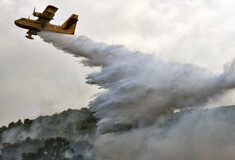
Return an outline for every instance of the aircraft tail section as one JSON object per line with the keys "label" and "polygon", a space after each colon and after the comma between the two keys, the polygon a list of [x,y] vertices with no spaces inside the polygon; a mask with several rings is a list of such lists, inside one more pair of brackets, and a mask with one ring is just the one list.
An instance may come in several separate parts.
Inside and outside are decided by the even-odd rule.
{"label": "aircraft tail section", "polygon": [[65,32],[68,34],[74,34],[76,26],[78,19],[78,15],[74,14],[72,14],[61,26],[62,29],[67,31]]}

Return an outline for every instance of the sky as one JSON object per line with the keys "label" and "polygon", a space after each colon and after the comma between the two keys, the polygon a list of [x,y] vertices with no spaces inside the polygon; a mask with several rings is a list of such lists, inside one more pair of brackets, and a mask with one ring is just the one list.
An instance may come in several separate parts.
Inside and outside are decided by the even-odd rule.
{"label": "sky", "polygon": [[[80,15],[76,30],[76,35],[84,35],[96,41],[103,42],[109,44],[120,44],[125,46],[131,50],[139,50],[147,54],[152,54],[158,58],[167,62],[188,63],[207,69],[212,73],[221,73],[225,64],[234,59],[235,43],[234,14],[235,0],[226,1],[214,0],[119,0],[112,1],[108,0],[44,0],[43,2],[39,0],[2,0],[0,3],[1,8],[0,29],[0,125],[5,125],[12,121],[17,121],[18,119],[35,118],[40,115],[48,115],[65,110],[69,108],[78,109],[86,106],[100,90],[95,86],[89,85],[85,83],[85,78],[88,74],[99,70],[99,68],[89,68],[82,65],[79,59],[65,53],[42,41],[38,36],[33,41],[29,40],[24,37],[27,31],[14,25],[14,20],[24,17],[29,17],[35,19],[32,15],[33,8],[36,7],[36,12],[42,12],[48,4],[54,5],[59,8],[52,22],[50,23],[60,25],[73,13]],[[235,95],[235,91],[231,91],[215,102],[208,104],[209,107],[234,104],[233,96]]]}

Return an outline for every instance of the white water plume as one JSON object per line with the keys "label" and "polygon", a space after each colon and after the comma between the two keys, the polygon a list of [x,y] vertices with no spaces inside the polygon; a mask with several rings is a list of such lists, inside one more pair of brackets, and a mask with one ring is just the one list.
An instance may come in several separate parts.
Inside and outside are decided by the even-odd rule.
{"label": "white water plume", "polygon": [[59,49],[78,57],[84,57],[83,64],[90,66],[101,66],[101,71],[97,73],[93,73],[87,76],[87,83],[97,85],[107,90],[106,92],[99,95],[94,101],[90,102],[89,107],[97,113],[95,115],[101,119],[98,125],[100,132],[117,131],[123,128],[119,127],[127,128],[153,124],[158,122],[167,115],[171,114],[175,109],[192,108],[197,107],[209,101],[215,96],[222,94],[226,91],[235,87],[235,61],[225,65],[223,74],[215,75],[196,66],[189,64],[169,63],[162,61],[151,55],[147,55],[143,53],[129,50],[123,46],[115,45],[110,45],[96,42],[84,36],[72,36],[50,33],[40,33],[43,40],[52,44]]}

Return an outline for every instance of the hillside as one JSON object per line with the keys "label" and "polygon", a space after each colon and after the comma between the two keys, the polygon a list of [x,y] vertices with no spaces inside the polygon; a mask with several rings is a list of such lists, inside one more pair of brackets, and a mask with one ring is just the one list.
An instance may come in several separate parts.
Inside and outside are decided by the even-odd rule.
{"label": "hillside", "polygon": [[0,128],[1,148],[1,154],[0,159],[7,160],[19,159],[28,160],[32,160],[43,159],[47,160],[58,159],[71,159],[69,160],[77,159],[75,160],[92,159],[93,154],[89,155],[85,155],[87,150],[90,152],[93,147],[92,142],[94,139],[95,127],[97,120],[93,115],[92,112],[85,108],[79,110],[72,110],[70,109],[59,114],[55,114],[51,116],[41,116],[34,120],[26,119],[22,122],[21,120],[15,123],[13,122],[8,125],[8,127],[4,126]]}
{"label": "hillside", "polygon": [[[0,160],[79,160],[96,160],[97,150],[94,146],[96,139],[103,135],[96,134],[96,125],[98,120],[89,109],[84,108],[80,110],[72,110],[70,109],[59,114],[55,114],[51,116],[40,116],[34,120],[26,119],[22,122],[21,120],[11,123],[7,126],[0,127],[0,142],[1,146],[0,153]],[[215,137],[220,137],[209,141],[226,145],[233,145],[232,141],[235,137],[230,134],[234,131],[235,117],[235,106],[227,106],[214,109],[200,110],[188,110],[177,113],[163,123],[157,126],[146,127],[146,131],[142,133],[141,127],[137,128],[133,127],[121,132],[113,133],[114,136],[122,137],[122,135],[127,136],[135,133],[146,134],[150,128],[155,128],[155,135],[153,140],[170,141],[172,138],[179,137],[182,133],[184,138],[182,138],[181,143],[186,144],[197,135],[201,138],[204,138],[212,134]],[[127,131],[132,130],[131,133]],[[225,137],[222,140],[221,137]]]}

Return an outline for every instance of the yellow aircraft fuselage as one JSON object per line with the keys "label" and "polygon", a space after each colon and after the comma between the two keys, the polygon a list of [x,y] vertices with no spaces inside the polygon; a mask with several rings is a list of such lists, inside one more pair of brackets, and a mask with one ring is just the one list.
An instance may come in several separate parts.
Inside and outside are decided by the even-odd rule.
{"label": "yellow aircraft fuselage", "polygon": [[[31,31],[39,32],[43,30],[43,31],[47,31],[60,33],[69,34],[74,34],[75,25],[74,28],[72,25],[66,28],[66,27],[59,26],[55,25],[49,23],[44,26],[39,22],[36,20],[29,19],[25,18],[21,18],[21,19],[15,21],[15,24],[19,27],[26,29],[33,30]],[[76,20],[74,20],[74,25],[76,22]],[[75,17],[77,18],[76,14]]]}
{"label": "yellow aircraft fuselage", "polygon": [[33,15],[40,18],[36,19],[38,20],[34,20],[27,18],[22,18],[15,21],[15,24],[19,27],[30,30],[27,33],[26,37],[33,40],[32,35],[37,35],[37,32],[45,31],[54,32],[65,34],[74,34],[75,32],[76,24],[78,20],[78,15],[74,14],[71,15],[61,26],[50,24],[49,22],[53,19],[54,15],[58,8],[54,7],[55,6],[48,5],[46,9],[45,9],[43,13],[35,12],[35,8],[33,14]]}

